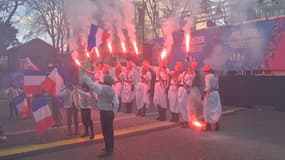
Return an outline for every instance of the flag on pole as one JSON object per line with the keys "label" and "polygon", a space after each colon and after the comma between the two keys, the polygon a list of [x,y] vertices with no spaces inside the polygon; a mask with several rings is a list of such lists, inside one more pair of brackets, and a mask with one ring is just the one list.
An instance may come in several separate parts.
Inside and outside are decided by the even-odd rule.
{"label": "flag on pole", "polygon": [[13,99],[13,103],[14,103],[17,109],[21,115],[22,118],[27,118],[29,114],[29,110],[27,101],[25,93],[22,93],[20,94],[16,97]]}
{"label": "flag on pole", "polygon": [[55,123],[50,110],[48,103],[47,98],[43,96],[36,96],[38,97],[34,97],[32,103],[32,109],[34,118],[36,122],[37,126],[36,128],[39,133],[43,132],[54,125]]}
{"label": "flag on pole", "polygon": [[55,96],[61,91],[65,88],[67,87],[65,86],[71,85],[71,81],[69,80],[65,74],[62,66],[59,65],[58,64],[46,78],[41,85],[41,88],[50,94],[54,96]]}
{"label": "flag on pole", "polygon": [[42,91],[41,85],[42,83],[46,78],[46,74],[44,72],[33,70],[24,70],[24,92],[27,94],[34,94],[41,93]]}
{"label": "flag on pole", "polygon": [[96,46],[98,46],[104,42],[112,36],[107,32],[103,31],[101,28],[94,24],[91,24],[90,30],[88,38],[88,42],[87,47],[88,51],[90,51]]}

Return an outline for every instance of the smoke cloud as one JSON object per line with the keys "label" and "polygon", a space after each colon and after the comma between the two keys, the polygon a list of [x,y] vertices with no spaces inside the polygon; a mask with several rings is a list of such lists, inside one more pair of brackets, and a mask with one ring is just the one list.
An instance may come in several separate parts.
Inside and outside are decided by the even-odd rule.
{"label": "smoke cloud", "polygon": [[[253,69],[260,66],[255,65],[261,63],[264,56],[263,53],[264,52],[265,36],[263,31],[257,28],[256,24],[244,24],[240,26],[233,26],[231,32],[227,41],[224,41],[224,44],[218,44],[204,61],[204,65],[205,64],[211,65],[214,69],[221,70],[230,70],[226,67],[233,67],[238,70],[244,70]],[[230,63],[230,66],[226,65]],[[229,48],[231,49],[224,49]]]}
{"label": "smoke cloud", "polygon": [[80,52],[82,47],[86,47],[90,24],[96,24],[113,35],[117,35],[121,41],[125,41],[126,38],[124,34],[123,30],[127,30],[128,35],[131,40],[136,40],[136,35],[135,31],[134,18],[135,10],[134,5],[131,0],[98,0],[94,1],[90,0],[72,1],[68,0],[64,0],[65,3],[64,10],[69,23],[70,29],[72,30],[72,34],[70,38],[71,42],[70,43],[72,49]]}
{"label": "smoke cloud", "polygon": [[165,9],[167,13],[166,17],[162,19],[161,24],[163,30],[164,36],[164,48],[168,51],[166,52],[170,52],[173,44],[174,43],[173,38],[173,33],[179,31],[177,30],[183,29],[185,33],[190,33],[193,26],[193,19],[194,21],[193,15],[196,15],[200,10],[200,4],[201,0],[195,0],[191,1],[187,0],[163,0],[163,4],[165,5],[167,9]]}

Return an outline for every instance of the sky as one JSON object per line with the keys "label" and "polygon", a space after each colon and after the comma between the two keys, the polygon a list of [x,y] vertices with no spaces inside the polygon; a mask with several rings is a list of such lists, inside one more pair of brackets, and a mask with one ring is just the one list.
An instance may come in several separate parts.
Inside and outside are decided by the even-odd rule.
{"label": "sky", "polygon": [[15,16],[13,17],[14,25],[18,30],[18,32],[17,37],[20,43],[24,43],[28,41],[32,40],[32,39],[37,37],[49,43],[51,43],[51,41],[47,34],[45,34],[39,35],[35,37],[31,37],[31,35],[29,35],[30,30],[32,30],[31,24],[30,26],[31,18],[29,16],[25,15],[26,10],[24,6],[20,6],[17,11]]}

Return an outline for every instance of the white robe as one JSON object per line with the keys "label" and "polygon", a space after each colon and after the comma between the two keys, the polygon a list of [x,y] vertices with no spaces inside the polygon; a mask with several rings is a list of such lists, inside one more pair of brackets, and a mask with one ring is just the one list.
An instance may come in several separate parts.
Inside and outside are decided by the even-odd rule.
{"label": "white robe", "polygon": [[150,103],[150,95],[148,91],[149,91],[150,87],[151,75],[150,71],[148,71],[144,74],[143,75],[141,70],[140,73],[140,78],[137,86],[136,93],[136,103],[137,109],[142,109],[145,103],[147,108],[148,108]]}
{"label": "white robe", "polygon": [[115,92],[116,96],[117,95],[120,99],[122,95],[123,82],[122,79],[123,78],[119,76],[121,75],[117,76],[114,77],[115,83],[113,86],[113,88]]}
{"label": "white robe", "polygon": [[190,110],[188,102],[190,101],[188,100],[190,95],[192,83],[194,78],[194,75],[190,73],[184,72],[184,73],[180,75],[181,83],[180,81],[180,86],[178,90],[178,97],[179,109],[181,116],[182,121],[189,121]]}
{"label": "white robe", "polygon": [[168,99],[167,95],[166,90],[168,84],[167,83],[169,71],[168,70],[165,72],[159,72],[157,68],[156,75],[156,81],[154,91],[154,96],[153,100],[155,105],[157,106],[158,105],[161,107],[166,109],[168,104]]}
{"label": "white robe", "polygon": [[123,71],[120,76],[123,77],[123,82],[122,95],[121,99],[122,97],[122,103],[130,103],[134,100],[135,96],[135,92],[133,86],[134,88],[135,82],[135,75],[133,70],[132,70],[128,72],[128,70],[124,71]]}
{"label": "white robe", "polygon": [[203,103],[204,108],[203,109],[203,116],[206,122],[209,123],[214,123],[218,122],[220,118],[222,113],[222,109],[219,92],[218,91],[219,86],[218,85],[218,77],[213,74],[207,74],[205,77],[205,87],[204,91],[206,92]]}
{"label": "white robe", "polygon": [[172,78],[171,77],[170,85],[168,93],[168,97],[170,110],[172,113],[179,113],[178,97],[178,85],[177,87],[179,79],[175,80]]}

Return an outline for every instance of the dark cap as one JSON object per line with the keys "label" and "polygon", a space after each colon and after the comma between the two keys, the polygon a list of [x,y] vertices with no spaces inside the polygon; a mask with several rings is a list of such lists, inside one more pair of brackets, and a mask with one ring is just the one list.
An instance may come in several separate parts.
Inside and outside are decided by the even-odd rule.
{"label": "dark cap", "polygon": [[104,78],[104,84],[111,85],[115,84],[115,82],[113,78],[109,75],[106,75]]}

